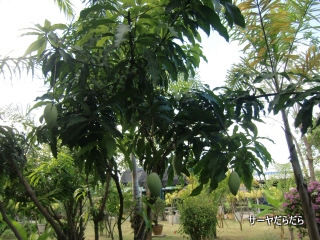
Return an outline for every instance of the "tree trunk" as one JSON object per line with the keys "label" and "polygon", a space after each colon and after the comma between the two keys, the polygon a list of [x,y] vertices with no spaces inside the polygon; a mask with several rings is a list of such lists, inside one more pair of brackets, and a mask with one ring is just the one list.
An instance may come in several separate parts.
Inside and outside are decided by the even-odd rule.
{"label": "tree trunk", "polygon": [[[107,173],[106,178],[105,189],[102,200],[101,201],[100,206],[98,211],[96,211],[94,205],[90,189],[88,189],[88,195],[90,207],[91,209],[94,226],[95,240],[99,240],[99,224],[102,220],[103,222],[104,215],[104,211],[105,207],[108,197],[109,190],[111,178],[111,174]],[[89,185],[88,178],[87,176],[86,182],[89,187]]]}
{"label": "tree trunk", "polygon": [[80,239],[78,237],[77,227],[75,223],[75,217],[74,208],[77,209],[77,206],[76,206],[74,201],[70,200],[72,201],[66,201],[68,202],[64,203],[64,208],[66,213],[67,223],[67,229],[66,234],[68,235],[68,239],[72,240],[76,240]]}
{"label": "tree trunk", "polygon": [[131,154],[132,170],[132,182],[133,198],[135,205],[131,220],[131,227],[133,228],[134,234],[134,240],[140,240],[142,239],[141,232],[143,232],[144,231],[144,221],[140,214],[141,210],[141,200],[140,196],[138,180],[137,171],[137,166],[136,159],[134,155],[135,154]]}
{"label": "tree trunk", "polygon": [[135,202],[135,212],[138,213],[140,212],[141,208],[140,194],[138,181],[137,170],[137,166],[136,159],[134,155],[135,154],[131,154],[132,168],[132,175],[133,199]]}
{"label": "tree trunk", "polygon": [[118,193],[120,206],[119,211],[117,224],[119,237],[119,240],[123,240],[122,231],[122,227],[121,229],[123,214],[124,199],[120,185],[119,179],[117,175],[117,171],[115,171],[115,174],[112,174],[112,177],[116,185],[117,191]]}
{"label": "tree trunk", "polygon": [[79,213],[80,217],[79,226],[79,239],[82,240],[84,239],[84,234],[85,230],[84,226],[83,213],[83,201],[80,197],[79,202]]}
{"label": "tree trunk", "polygon": [[[146,228],[146,235],[145,240],[151,240],[152,238],[152,230],[148,228]],[[147,216],[150,221],[152,221],[152,211],[150,206],[148,204],[147,209]],[[150,196],[150,191],[149,194]]]}
{"label": "tree trunk", "polygon": [[95,220],[94,221],[94,226],[95,240],[99,240],[99,222]]}
{"label": "tree trunk", "polygon": [[299,194],[302,202],[302,206],[304,215],[304,219],[306,222],[310,239],[315,240],[320,240],[318,228],[316,223],[315,214],[311,203],[311,199],[308,193],[306,184],[304,182],[303,176],[299,162],[297,154],[293,140],[287,116],[284,110],[281,110],[282,117],[284,124],[285,134],[288,147],[290,155],[290,161],[292,165],[296,183]]}
{"label": "tree trunk", "polygon": [[292,227],[289,227],[289,240],[294,240],[294,232]]}
{"label": "tree trunk", "polygon": [[12,223],[7,216],[3,206],[3,204],[0,200],[0,212],[4,221],[5,222],[6,222],[10,229],[11,229],[18,240],[23,240],[22,236],[20,234],[16,228]]}
{"label": "tree trunk", "polygon": [[27,193],[38,209],[41,213],[46,219],[50,224],[54,230],[57,235],[57,239],[60,240],[66,240],[67,238],[63,231],[60,227],[50,215],[46,208],[41,204],[36,195],[34,191],[29,184],[25,179],[17,165],[13,159],[10,159],[10,161],[19,178],[20,181],[23,185]]}
{"label": "tree trunk", "polygon": [[315,175],[313,161],[314,161],[312,153],[311,145],[308,140],[306,136],[304,136],[306,135],[302,136],[302,138],[306,148],[306,154],[309,168],[310,176],[311,181],[315,181],[316,180]]}
{"label": "tree trunk", "polygon": [[305,164],[305,160],[301,152],[300,146],[299,145],[295,137],[292,135],[293,140],[297,149],[297,152],[301,161],[303,169],[304,175],[305,173],[306,178],[309,178],[309,175]]}

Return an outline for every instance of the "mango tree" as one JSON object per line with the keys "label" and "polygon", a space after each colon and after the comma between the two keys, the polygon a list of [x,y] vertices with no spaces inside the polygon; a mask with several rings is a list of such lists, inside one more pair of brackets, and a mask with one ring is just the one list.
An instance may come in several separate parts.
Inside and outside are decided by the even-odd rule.
{"label": "mango tree", "polygon": [[[200,58],[205,58],[201,50],[199,28],[209,35],[212,29],[216,30],[228,41],[229,36],[225,26],[221,22],[218,12],[223,8],[229,25],[237,24],[244,27],[244,20],[238,8],[229,1],[154,1],[127,1],[88,1],[88,6],[81,11],[79,19],[69,26],[58,24],[53,25],[47,20],[43,26],[38,25],[32,32],[39,38],[26,50],[26,56],[36,60],[36,64],[40,65],[46,82],[50,86],[47,93],[38,98],[37,106],[50,104],[58,112],[47,118],[36,132],[39,141],[49,143],[54,156],[57,157],[59,147],[65,145],[77,153],[78,164],[82,167],[87,175],[93,174],[104,180],[109,173],[116,185],[120,203],[118,222],[119,239],[123,239],[121,227],[123,208],[123,196],[119,180],[119,168],[115,153],[125,134],[133,130],[137,133],[127,145],[125,151],[129,153],[134,152],[147,173],[156,172],[161,176],[168,167],[170,180],[175,172],[177,175],[193,173],[199,175],[200,185],[193,191],[193,195],[198,194],[207,182],[211,189],[215,189],[229,168],[234,168],[249,189],[251,185],[253,171],[262,172],[261,160],[267,165],[271,159],[269,154],[257,137],[257,129],[253,122],[259,119],[259,112],[262,108],[261,103],[255,99],[238,102],[239,92],[231,92],[220,89],[213,91],[207,87],[191,90],[178,97],[168,92],[168,83],[177,80],[180,73],[187,80],[189,75],[193,75],[200,62]],[[59,239],[67,239],[55,222],[48,217],[48,221],[54,228]],[[149,229],[143,229],[143,239],[147,238]],[[135,239],[138,239],[138,229],[135,228]],[[64,30],[63,34],[58,34],[57,29]]]}

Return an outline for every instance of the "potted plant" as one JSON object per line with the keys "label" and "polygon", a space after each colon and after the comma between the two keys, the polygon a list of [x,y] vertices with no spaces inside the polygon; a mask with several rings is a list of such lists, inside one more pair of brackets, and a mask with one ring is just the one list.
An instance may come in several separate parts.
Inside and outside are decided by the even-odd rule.
{"label": "potted plant", "polygon": [[153,233],[155,235],[162,235],[163,225],[158,223],[159,216],[160,216],[164,213],[165,207],[165,203],[163,199],[157,198],[157,199],[153,205],[152,206],[152,219],[153,223],[154,223],[152,227]]}
{"label": "potted plant", "polygon": [[40,215],[36,216],[36,221],[38,233],[40,235],[44,233],[45,231],[46,225],[44,217]]}

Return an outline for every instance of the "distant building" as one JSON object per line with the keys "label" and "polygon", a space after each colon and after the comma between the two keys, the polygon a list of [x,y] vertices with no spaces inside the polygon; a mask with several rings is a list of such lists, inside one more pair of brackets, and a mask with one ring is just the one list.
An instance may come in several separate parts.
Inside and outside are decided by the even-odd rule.
{"label": "distant building", "polygon": [[[164,199],[167,192],[172,192],[176,190],[181,188],[181,182],[178,176],[174,176],[173,181],[171,185],[168,185],[168,175],[167,170],[166,170],[162,178],[162,185],[163,187],[161,193],[161,198]],[[140,191],[143,195],[145,192],[146,185],[147,173],[142,169],[144,168],[138,168],[137,171],[137,177]],[[132,183],[132,174],[131,170],[127,170],[122,174],[121,178],[121,182],[123,185],[127,185]],[[182,185],[187,185],[187,182],[185,178],[184,179],[182,183],[184,184]]]}

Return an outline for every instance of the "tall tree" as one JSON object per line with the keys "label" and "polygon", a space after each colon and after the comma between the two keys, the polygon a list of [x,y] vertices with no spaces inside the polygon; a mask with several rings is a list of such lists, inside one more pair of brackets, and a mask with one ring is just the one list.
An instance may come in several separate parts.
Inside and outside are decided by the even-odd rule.
{"label": "tall tree", "polygon": [[[201,50],[199,28],[209,34],[214,29],[228,41],[229,37],[226,27],[222,24],[218,14],[220,8],[224,8],[224,15],[231,27],[234,23],[244,27],[244,20],[238,8],[228,0],[214,1],[162,0],[136,1],[97,0],[88,2],[88,6],[81,11],[79,19],[69,26],[47,22],[42,26],[38,25],[32,32],[38,38],[26,51],[26,56],[37,60],[36,64],[41,66],[46,81],[50,86],[49,91],[38,99],[36,106],[47,105],[47,110],[44,114],[45,122],[36,130],[39,141],[49,143],[54,157],[58,155],[58,145],[65,145],[78,153],[78,164],[89,174],[93,174],[103,180],[108,173],[116,184],[120,204],[118,222],[119,240],[123,239],[121,227],[123,208],[123,197],[119,180],[119,169],[115,153],[118,147],[129,161],[131,152],[136,154],[141,166],[148,172],[157,172],[161,176],[168,167],[169,179],[173,178],[174,173],[180,175],[194,173],[199,176],[200,184],[191,194],[200,193],[204,185],[208,183],[211,189],[215,189],[220,181],[224,179],[229,168],[234,168],[248,188],[251,187],[253,171],[263,172],[261,161],[267,166],[272,157],[260,142],[254,121],[259,119],[259,113],[263,106],[257,99],[245,99],[237,97],[243,92],[215,90],[205,87],[184,92],[178,96],[167,91],[169,83],[177,80],[180,73],[187,79],[194,74],[201,58],[205,58]],[[120,143],[132,128],[137,133],[122,150]],[[65,33],[58,35],[57,29],[63,29]],[[148,229],[144,229],[144,236],[148,236]]]}
{"label": "tall tree", "polygon": [[[229,79],[229,83],[235,87],[249,86],[249,89],[254,89],[255,93],[266,97],[275,95],[275,97],[268,108],[276,113],[280,111],[284,125],[284,129],[293,169],[298,190],[303,203],[303,207],[305,218],[308,228],[310,239],[320,239],[310,198],[307,191],[307,187],[304,181],[297,154],[293,141],[287,113],[283,107],[279,107],[278,102],[286,102],[290,97],[290,93],[303,88],[302,87],[304,73],[299,70],[297,61],[299,48],[304,44],[311,45],[316,42],[313,33],[317,28],[313,25],[318,23],[317,16],[319,12],[318,2],[309,0],[301,1],[284,1],[249,0],[241,3],[239,6],[246,19],[247,29],[233,32],[233,39],[240,41],[240,43],[245,45],[243,50],[246,55],[242,60],[241,64],[234,67]],[[318,70],[314,63],[308,73],[310,74],[312,70]],[[298,82],[296,85],[292,84],[291,79]]]}

